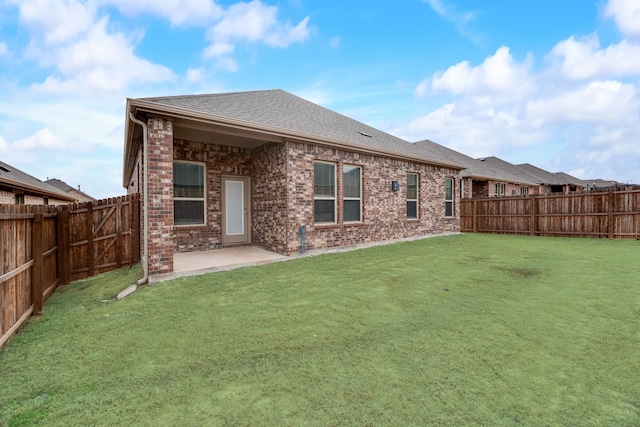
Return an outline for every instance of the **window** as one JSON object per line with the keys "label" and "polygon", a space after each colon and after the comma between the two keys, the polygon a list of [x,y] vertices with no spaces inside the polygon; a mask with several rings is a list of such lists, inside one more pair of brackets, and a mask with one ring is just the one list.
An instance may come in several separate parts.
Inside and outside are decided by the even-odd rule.
{"label": "window", "polygon": [[465,196],[464,181],[463,179],[462,179],[460,179],[460,196],[462,200]]}
{"label": "window", "polygon": [[344,165],[343,168],[343,222],[361,222],[361,168],[357,166]]}
{"label": "window", "polygon": [[504,196],[505,194],[505,184],[503,183],[498,183],[494,184],[494,195],[497,196]]}
{"label": "window", "polygon": [[17,205],[21,205],[25,204],[24,195],[20,194],[21,195],[15,194],[14,197],[14,204]]}
{"label": "window", "polygon": [[449,217],[453,216],[454,212],[454,182],[452,178],[445,178],[445,216]]}
{"label": "window", "polygon": [[336,164],[316,162],[314,165],[314,223],[336,223]]}
{"label": "window", "polygon": [[522,186],[520,189],[521,196],[528,196],[529,194],[529,187]]}
{"label": "window", "polygon": [[190,225],[205,225],[205,169],[204,164],[189,162],[176,162],[174,164],[173,176],[174,206],[174,224],[179,226]]}
{"label": "window", "polygon": [[407,194],[406,198],[407,208],[407,219],[418,219],[418,174],[407,174]]}

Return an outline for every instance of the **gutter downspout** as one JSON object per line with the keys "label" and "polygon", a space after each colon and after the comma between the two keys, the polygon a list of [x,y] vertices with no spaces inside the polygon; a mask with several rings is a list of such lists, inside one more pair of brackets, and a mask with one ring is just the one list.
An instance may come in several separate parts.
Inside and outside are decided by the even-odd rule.
{"label": "gutter downspout", "polygon": [[131,111],[128,116],[133,122],[142,126],[143,132],[143,154],[144,158],[143,163],[143,178],[144,182],[143,187],[144,195],[143,199],[144,207],[143,214],[144,232],[143,239],[144,255],[142,265],[144,273],[143,278],[138,281],[136,285],[142,285],[148,282],[149,274],[149,242],[149,202],[148,179],[148,132],[147,125],[142,121],[137,119]]}

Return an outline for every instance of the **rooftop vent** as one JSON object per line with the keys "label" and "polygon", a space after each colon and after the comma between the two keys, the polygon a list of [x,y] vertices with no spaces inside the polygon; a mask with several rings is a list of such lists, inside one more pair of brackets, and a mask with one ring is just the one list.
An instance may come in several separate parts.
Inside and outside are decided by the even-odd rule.
{"label": "rooftop vent", "polygon": [[8,172],[6,173],[10,172],[7,168],[0,166],[0,170],[4,172]]}
{"label": "rooftop vent", "polygon": [[363,136],[367,137],[372,138],[372,135],[366,133],[361,131],[359,131],[357,132]]}

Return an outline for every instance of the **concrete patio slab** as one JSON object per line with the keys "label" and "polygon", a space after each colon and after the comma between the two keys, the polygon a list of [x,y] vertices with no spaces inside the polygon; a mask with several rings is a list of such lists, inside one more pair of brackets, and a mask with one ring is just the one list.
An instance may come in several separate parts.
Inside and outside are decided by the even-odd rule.
{"label": "concrete patio slab", "polygon": [[175,278],[198,275],[212,272],[228,270],[240,267],[259,265],[281,260],[285,260],[291,258],[253,246],[240,246],[213,250],[182,253],[174,253],[174,272],[166,274],[150,276],[149,283],[155,283]]}

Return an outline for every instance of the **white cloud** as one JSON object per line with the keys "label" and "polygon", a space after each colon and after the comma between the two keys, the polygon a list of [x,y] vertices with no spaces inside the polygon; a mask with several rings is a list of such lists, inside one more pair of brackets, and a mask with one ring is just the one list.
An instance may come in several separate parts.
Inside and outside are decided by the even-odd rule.
{"label": "white cloud", "polygon": [[604,11],[606,17],[613,18],[621,32],[626,35],[635,37],[640,35],[640,3],[636,0],[609,0]]}
{"label": "white cloud", "polygon": [[9,56],[10,54],[10,53],[6,44],[7,43],[1,42],[0,43],[0,57],[5,56]]}
{"label": "white cloud", "polygon": [[476,43],[480,43],[481,37],[470,27],[475,18],[475,12],[462,12],[442,0],[422,0],[426,3],[440,16],[446,20],[454,24],[458,33]]}
{"label": "white cloud", "polygon": [[130,16],[135,16],[141,14],[147,14],[159,16],[165,18],[173,25],[186,25],[190,24],[203,25],[208,23],[215,19],[219,18],[221,14],[221,7],[211,0],[164,0],[160,1],[154,0],[99,0],[100,4],[116,6],[123,14]]}
{"label": "white cloud", "polygon": [[330,42],[330,46],[333,48],[338,48],[341,44],[341,39],[339,36],[335,36],[331,38]]}
{"label": "white cloud", "polygon": [[106,17],[96,23],[83,39],[58,51],[57,66],[63,75],[75,80],[74,84],[80,87],[84,86],[103,91],[119,91],[134,83],[161,82],[173,80],[175,76],[172,71],[164,66],[153,64],[136,56],[133,51],[133,45],[123,33],[108,33],[106,28],[108,21]]}
{"label": "white cloud", "polygon": [[639,104],[635,87],[631,85],[609,80],[610,81],[595,81],[572,91],[567,91],[556,96],[549,96],[531,101],[526,105],[527,117],[532,120],[546,123],[567,122],[582,122],[592,124],[613,124],[631,123],[638,119],[638,108]]}
{"label": "white cloud", "polygon": [[189,68],[186,73],[185,77],[187,81],[187,82],[192,83],[200,82],[202,79],[204,74],[204,70],[201,68]]}
{"label": "white cloud", "polygon": [[294,26],[289,22],[283,23],[278,21],[278,7],[264,4],[257,0],[248,3],[242,2],[234,4],[222,12],[222,18],[208,32],[207,36],[211,43],[204,53],[205,58],[226,56],[233,52],[235,42],[243,41],[255,43],[261,42],[268,46],[284,48],[294,43],[302,43],[309,37],[310,31],[308,27],[309,17],[305,18]]}
{"label": "white cloud", "polygon": [[493,56],[487,57],[482,64],[473,68],[468,61],[463,61],[447,69],[444,73],[440,72],[435,73],[432,78],[422,81],[416,89],[416,94],[420,96],[427,95],[429,88],[435,92],[445,91],[458,95],[464,93],[508,92],[512,95],[529,91],[534,87],[533,83],[529,75],[530,61],[523,63],[518,63],[513,60],[508,47],[500,47]]}
{"label": "white cloud", "polygon": [[43,82],[32,85],[32,89],[40,93],[80,95],[84,94],[94,96],[98,93],[119,94],[133,84],[163,82],[175,80],[175,76],[172,71],[163,66],[154,64],[135,55],[134,50],[134,36],[128,36],[121,32],[109,30],[109,20],[108,16],[98,19],[96,9],[92,2],[82,3],[75,0],[65,0],[57,2],[48,2],[44,0],[29,0],[19,4],[20,20],[29,30],[31,38],[27,54],[37,60],[43,68],[54,68],[57,72],[49,75]]}
{"label": "white cloud", "polygon": [[45,128],[38,131],[33,135],[17,141],[12,144],[12,148],[19,150],[50,149],[59,150],[67,150],[74,147],[74,141],[68,140],[53,132],[49,128]]}
{"label": "white cloud", "polygon": [[573,36],[559,43],[552,49],[550,57],[561,61],[559,65],[561,73],[566,77],[572,79],[587,79],[596,77],[619,77],[640,75],[640,45],[634,44],[625,39],[604,49],[600,49],[600,43],[597,34],[582,38],[577,39]]}
{"label": "white cloud", "polygon": [[10,0],[8,2],[19,6],[21,23],[43,40],[46,46],[56,46],[76,38],[93,25],[95,10],[92,4],[75,0],[50,1],[46,0]]}

